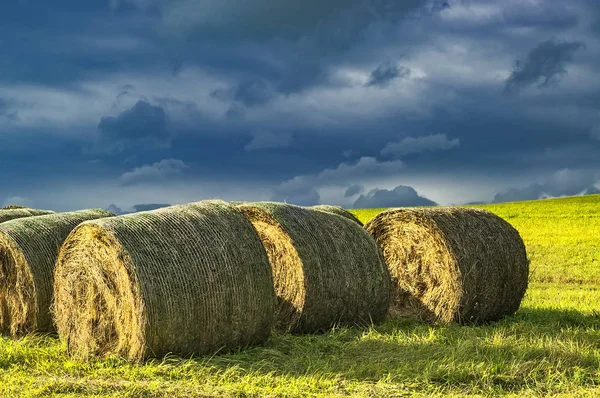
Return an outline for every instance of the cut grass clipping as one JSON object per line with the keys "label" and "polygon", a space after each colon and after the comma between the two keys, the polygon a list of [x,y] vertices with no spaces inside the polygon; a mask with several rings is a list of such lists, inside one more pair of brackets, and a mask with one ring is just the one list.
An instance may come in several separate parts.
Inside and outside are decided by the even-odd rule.
{"label": "cut grass clipping", "polygon": [[381,213],[364,226],[374,236],[388,266],[392,279],[392,299],[389,312],[393,316],[415,315],[424,320],[443,323],[455,321],[463,323],[483,323],[496,320],[517,311],[528,285],[529,264],[524,243],[516,229],[503,219],[490,212],[483,210],[451,207],[430,209],[392,209]]}
{"label": "cut grass clipping", "polygon": [[0,332],[6,335],[19,336],[33,331],[44,332],[52,331],[53,327],[49,309],[51,304],[54,268],[59,249],[69,234],[77,225],[86,220],[110,216],[114,215],[104,210],[84,210],[75,212],[61,213],[16,219],[0,224]]}
{"label": "cut grass clipping", "polygon": [[362,227],[355,222],[331,213],[280,203],[262,202],[242,205],[238,207],[250,220],[259,234],[270,260],[277,299],[276,326],[280,329],[298,333],[323,331],[339,324],[369,324],[380,320],[386,315],[389,296],[389,275],[373,239]]}
{"label": "cut grass clipping", "polygon": [[9,206],[4,208],[0,209],[0,223],[16,219],[27,217],[38,216],[43,215],[54,214],[53,211],[40,210],[25,208],[21,208],[13,206]]}
{"label": "cut grass clipping", "polygon": [[235,207],[221,201],[204,201],[82,223],[71,234],[61,249],[55,275],[55,294],[54,315],[60,338],[66,343],[71,354],[78,357],[101,356],[120,356],[136,361],[149,357],[161,357],[171,352],[184,356],[215,353],[223,348],[235,348],[261,343],[267,340],[272,326],[274,294],[268,259],[258,236],[250,223]]}
{"label": "cut grass clipping", "polygon": [[351,213],[341,207],[337,206],[327,205],[318,205],[316,206],[308,207],[311,209],[339,215],[348,219],[355,222],[361,226],[363,226],[363,223]]}

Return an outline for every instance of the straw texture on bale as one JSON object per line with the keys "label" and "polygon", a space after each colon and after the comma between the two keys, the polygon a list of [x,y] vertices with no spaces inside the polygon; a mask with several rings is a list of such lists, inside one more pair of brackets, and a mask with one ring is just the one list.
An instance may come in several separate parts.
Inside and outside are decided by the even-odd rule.
{"label": "straw texture on bale", "polygon": [[10,207],[1,209],[0,210],[0,223],[1,223],[15,219],[27,217],[46,215],[50,214],[54,214],[54,211],[40,210],[25,208],[18,208]]}
{"label": "straw texture on bale", "polygon": [[56,269],[54,316],[60,338],[66,342],[70,353],[80,357],[117,355],[136,361],[149,357],[161,357],[169,353],[184,355],[209,354],[225,349],[258,344],[268,340],[273,320],[273,304],[275,299],[268,259],[257,234],[248,220],[233,206],[221,201],[204,201],[83,223],[73,231],[61,249]]}
{"label": "straw texture on bale", "polygon": [[348,219],[355,222],[361,226],[364,224],[357,218],[353,214],[339,206],[325,205],[318,205],[310,207],[312,209],[325,212],[339,215]]}
{"label": "straw texture on bale", "polygon": [[388,266],[392,280],[392,299],[389,312],[393,316],[415,315],[430,322],[448,323],[454,321],[464,323],[483,323],[497,320],[516,311],[519,307],[528,286],[529,264],[524,243],[517,230],[499,216],[485,210],[452,207],[424,209],[392,209],[381,213],[365,225],[365,229],[373,234]]}
{"label": "straw texture on bale", "polygon": [[277,298],[276,313],[276,328],[296,333],[324,331],[338,324],[365,324],[381,320],[387,312],[390,282],[388,273],[373,238],[358,224],[338,215],[282,203],[263,202],[242,205],[238,207],[253,224],[260,236],[270,260]]}
{"label": "straw texture on bale", "polygon": [[42,332],[54,331],[50,313],[54,268],[59,249],[69,234],[77,225],[86,220],[112,216],[112,213],[102,210],[84,210],[75,212],[61,213],[17,219],[0,224],[0,333],[16,336],[35,331]]}

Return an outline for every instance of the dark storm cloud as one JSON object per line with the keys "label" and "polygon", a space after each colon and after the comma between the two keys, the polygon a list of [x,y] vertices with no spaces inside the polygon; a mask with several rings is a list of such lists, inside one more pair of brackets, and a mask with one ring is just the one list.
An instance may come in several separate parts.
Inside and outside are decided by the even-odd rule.
{"label": "dark storm cloud", "polygon": [[291,146],[293,141],[293,134],[288,132],[283,132],[275,133],[271,131],[263,130],[258,130],[253,133],[253,139],[243,148],[247,151],[254,151],[264,149],[287,148]]}
{"label": "dark storm cloud", "polygon": [[503,19],[506,24],[525,27],[548,27],[554,29],[566,29],[571,28],[577,25],[579,18],[565,2],[553,1],[542,5],[531,2],[515,2],[503,12]]}
{"label": "dark storm cloud", "polygon": [[439,151],[451,149],[460,146],[460,140],[457,138],[449,140],[445,134],[437,134],[433,135],[430,135],[418,137],[407,137],[399,142],[388,142],[381,152],[381,156],[388,156],[397,158],[414,153]]}
{"label": "dark storm cloud", "polygon": [[274,97],[274,92],[269,86],[267,82],[261,79],[247,79],[230,89],[219,89],[212,92],[211,96],[220,100],[231,100],[240,102],[246,106],[250,107],[264,104]]}
{"label": "dark storm cloud", "polygon": [[577,51],[585,47],[584,43],[580,41],[558,41],[554,39],[550,39],[541,43],[530,51],[525,62],[518,60],[513,71],[505,83],[504,92],[509,94],[518,92],[520,89],[537,83],[537,88],[547,87],[556,82],[567,73],[566,64],[572,62]]}
{"label": "dark storm cloud", "polygon": [[546,197],[550,197],[571,196],[583,194],[593,194],[599,192],[595,186],[599,181],[600,177],[593,172],[584,170],[576,170],[564,169],[556,172],[544,184],[535,183],[523,188],[512,188],[505,192],[496,194],[494,198],[494,203],[530,200],[534,200]]}
{"label": "dark storm cloud", "polygon": [[392,81],[399,78],[407,77],[410,73],[409,69],[390,62],[387,62],[382,64],[372,71],[369,79],[365,85],[371,87],[369,86],[386,87]]}
{"label": "dark storm cloud", "polygon": [[[600,110],[598,95],[592,93],[598,54],[589,33],[599,14],[594,1],[495,2],[486,0],[428,1],[371,0],[287,2],[216,0],[92,0],[88,2],[27,0],[6,3],[0,16],[0,95],[18,100],[0,112],[0,179],[11,183],[6,195],[28,197],[43,206],[43,196],[33,197],[27,188],[37,184],[31,177],[43,169],[45,178],[94,180],[104,176],[124,190],[147,189],[152,183],[159,187],[172,177],[194,179],[206,172],[220,182],[261,180],[264,198],[276,187],[273,198],[311,205],[338,194],[341,199],[350,184],[393,187],[404,172],[418,179],[422,173],[454,179],[458,170],[486,179],[491,175],[515,177],[503,186],[517,188],[520,174],[535,169],[535,176],[568,167],[573,169],[597,166],[599,134],[592,127]],[[499,89],[515,92],[528,86],[547,85],[562,78],[566,70],[572,77],[533,101],[525,96],[498,96]],[[161,159],[177,159],[193,167],[164,174],[154,163]],[[407,134],[422,137],[432,131],[449,136],[434,143],[401,141]],[[171,201],[171,197],[150,199],[142,196],[132,200],[106,199],[102,204]],[[99,156],[92,165],[89,152],[82,151],[98,134],[98,151],[113,156]],[[399,65],[377,63],[388,59],[401,60],[409,75]],[[119,176],[128,174],[131,182],[119,186]],[[112,113],[130,106],[138,99],[144,100],[119,115]],[[446,148],[455,140],[461,142],[447,151],[429,151]],[[522,58],[518,67],[509,71],[513,59]],[[384,162],[383,156],[407,161]],[[565,38],[569,41],[546,40],[550,37]],[[386,90],[374,89],[392,81]],[[541,191],[534,185],[529,197]],[[35,106],[25,109],[30,97]],[[362,85],[370,78],[372,89]],[[354,201],[362,191],[344,202]],[[5,122],[13,114],[20,118]],[[123,85],[133,81],[136,88]]]}
{"label": "dark storm cloud", "polygon": [[348,187],[345,192],[344,195],[345,198],[351,197],[359,194],[363,192],[364,191],[364,187],[361,185],[353,185],[349,187]]}
{"label": "dark storm cloud", "polygon": [[170,145],[171,134],[168,128],[168,119],[165,110],[160,106],[155,106],[145,101],[140,100],[131,108],[123,112],[117,116],[106,116],[101,119],[97,127],[100,134],[98,143],[97,143],[99,150],[108,152],[115,151],[122,151],[133,146],[139,145],[141,147],[148,145],[155,147],[164,147]]}
{"label": "dark storm cloud", "polygon": [[233,39],[270,39],[274,37],[299,38],[330,25],[334,19],[343,30],[337,29],[329,32],[330,40],[352,36],[352,31],[361,30],[374,20],[396,18],[424,4],[424,1],[418,0],[397,1],[393,0],[332,0],[328,1],[314,0],[299,2],[278,2],[270,0],[253,0],[241,2],[234,0],[206,0],[202,1],[184,0],[164,1],[129,1],[136,4],[154,5],[162,12],[162,29],[171,34],[181,37],[216,35]]}
{"label": "dark storm cloud", "polygon": [[354,208],[373,208],[396,207],[430,206],[436,206],[437,203],[419,195],[415,189],[409,186],[400,185],[392,190],[380,189],[376,189],[372,190],[365,195],[361,195],[354,203]]}

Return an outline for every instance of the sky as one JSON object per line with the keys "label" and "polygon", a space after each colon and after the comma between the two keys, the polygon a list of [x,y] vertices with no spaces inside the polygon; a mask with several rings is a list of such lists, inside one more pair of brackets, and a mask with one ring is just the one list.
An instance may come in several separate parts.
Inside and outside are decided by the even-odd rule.
{"label": "sky", "polygon": [[600,193],[600,2],[593,0],[342,0],[290,2],[271,0],[17,0],[3,4],[0,21],[0,205],[18,204],[61,211],[98,207],[124,212],[213,198],[248,201],[273,200],[303,205],[332,204],[351,208],[499,202]]}

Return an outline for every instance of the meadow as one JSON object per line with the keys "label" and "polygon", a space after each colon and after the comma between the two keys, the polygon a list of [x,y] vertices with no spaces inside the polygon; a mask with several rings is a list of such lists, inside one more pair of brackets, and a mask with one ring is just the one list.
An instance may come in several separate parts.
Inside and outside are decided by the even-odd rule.
{"label": "meadow", "polygon": [[[0,338],[0,396],[136,396],[202,397],[207,396],[325,396],[483,396],[496,395],[521,396],[600,396],[600,194],[591,196],[478,206],[498,214],[517,228],[525,242],[531,262],[530,285],[522,305],[516,314],[493,324],[482,326],[429,326],[410,319],[390,320],[369,329],[340,328],[321,335],[294,336],[285,334],[274,334],[267,345],[231,353],[188,359],[169,357],[136,365],[117,358],[104,360],[80,361],[70,358],[56,336],[32,336],[17,340]],[[365,223],[383,209],[352,210]]]}

